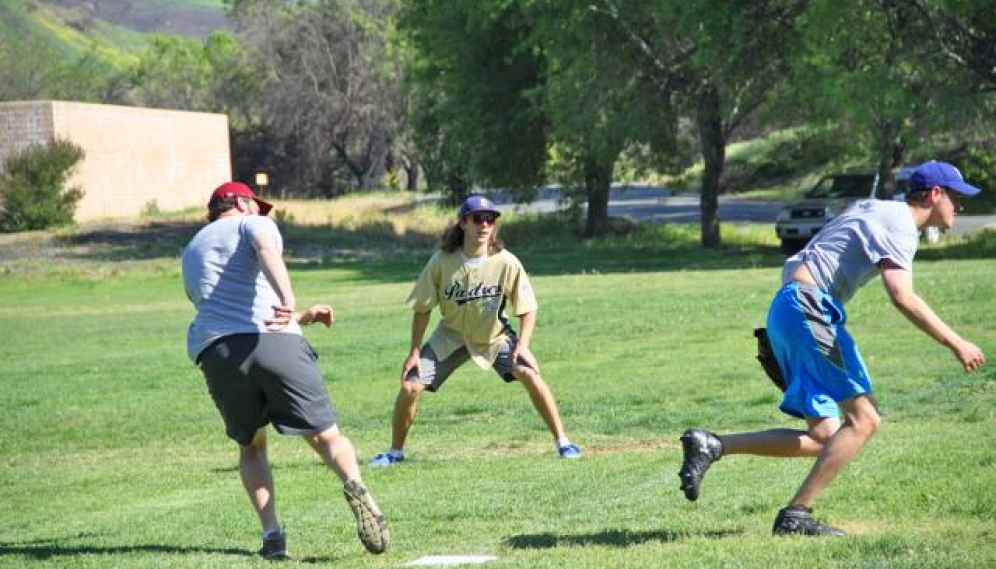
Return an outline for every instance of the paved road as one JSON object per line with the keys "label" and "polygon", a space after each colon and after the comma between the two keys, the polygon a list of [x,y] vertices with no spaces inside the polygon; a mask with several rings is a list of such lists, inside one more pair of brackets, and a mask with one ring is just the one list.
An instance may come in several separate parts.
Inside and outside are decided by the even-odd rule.
{"label": "paved road", "polygon": [[[610,216],[627,217],[642,221],[691,223],[700,221],[699,195],[695,194],[676,194],[664,188],[641,187],[624,189],[613,189],[609,203]],[[719,215],[722,222],[736,222],[773,223],[783,203],[750,200],[722,195],[719,199]],[[560,195],[557,190],[542,190],[538,199],[530,204],[514,204],[496,195],[497,207],[503,211],[513,211],[544,213],[560,210],[564,206],[557,201]],[[996,215],[968,216],[958,216],[953,233],[959,235],[971,234],[987,227],[996,228]]]}

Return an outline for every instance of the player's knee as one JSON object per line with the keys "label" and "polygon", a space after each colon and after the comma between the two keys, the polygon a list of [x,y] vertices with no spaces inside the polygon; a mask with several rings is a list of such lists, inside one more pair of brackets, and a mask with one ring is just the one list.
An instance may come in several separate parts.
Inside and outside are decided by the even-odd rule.
{"label": "player's knee", "polygon": [[850,426],[857,432],[867,438],[874,436],[880,427],[881,421],[880,415],[872,408],[862,412],[855,414],[849,418]]}
{"label": "player's knee", "polygon": [[512,373],[513,375],[519,382],[528,387],[535,386],[542,383],[542,379],[538,373],[532,368],[525,366],[516,366]]}
{"label": "player's knee", "polygon": [[336,424],[333,426],[309,436],[315,443],[319,443],[331,444],[344,436]]}
{"label": "player's knee", "polygon": [[826,418],[810,425],[807,433],[812,440],[822,445],[826,445],[836,433],[839,429],[841,425],[841,421],[836,418]]}
{"label": "player's knee", "polygon": [[416,399],[426,386],[420,382],[412,381],[404,381],[400,390],[399,397],[403,399]]}

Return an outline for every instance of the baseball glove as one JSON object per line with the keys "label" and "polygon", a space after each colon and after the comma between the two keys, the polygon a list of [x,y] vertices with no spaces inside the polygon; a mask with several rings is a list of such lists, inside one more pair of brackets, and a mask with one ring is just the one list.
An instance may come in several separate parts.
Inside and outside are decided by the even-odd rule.
{"label": "baseball glove", "polygon": [[757,346],[758,352],[757,359],[761,365],[766,374],[779,389],[784,392],[786,388],[786,384],[777,360],[774,354],[765,328],[755,328],[754,335],[757,340]]}

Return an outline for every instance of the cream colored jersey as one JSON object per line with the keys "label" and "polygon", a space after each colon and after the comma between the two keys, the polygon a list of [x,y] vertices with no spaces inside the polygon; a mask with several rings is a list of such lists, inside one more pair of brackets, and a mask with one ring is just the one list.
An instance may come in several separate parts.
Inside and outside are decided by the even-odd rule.
{"label": "cream colored jersey", "polygon": [[428,343],[439,359],[443,360],[464,345],[475,363],[485,369],[491,366],[512,330],[505,312],[507,306],[516,317],[537,310],[537,302],[527,275],[520,261],[511,253],[503,250],[479,263],[468,263],[468,258],[460,251],[452,253],[437,251],[427,263],[406,302],[415,312],[426,313],[438,304],[442,318]]}

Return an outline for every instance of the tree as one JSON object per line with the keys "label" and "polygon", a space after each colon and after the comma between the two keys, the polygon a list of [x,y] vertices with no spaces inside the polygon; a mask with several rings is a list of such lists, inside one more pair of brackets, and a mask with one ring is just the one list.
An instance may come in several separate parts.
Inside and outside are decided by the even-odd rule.
{"label": "tree", "polygon": [[972,101],[976,96],[969,82],[957,79],[960,75],[934,38],[933,26],[912,3],[883,0],[814,0],[801,23],[803,46],[796,61],[797,107],[806,111],[803,116],[810,121],[829,121],[845,131],[856,149],[876,158],[882,196],[891,195],[894,184],[894,171],[908,159],[910,148],[928,135],[932,137],[975,122],[982,108]]}
{"label": "tree", "polygon": [[249,49],[263,79],[261,125],[281,141],[274,149],[274,161],[281,163],[285,177],[304,195],[333,195],[354,189],[367,189],[377,185],[385,173],[387,159],[395,150],[398,138],[400,107],[399,85],[403,71],[388,41],[396,8],[394,0],[320,0],[308,3],[275,3],[259,0],[235,0],[232,9],[239,36]]}
{"label": "tree", "polygon": [[910,0],[910,4],[924,21],[925,37],[931,37],[940,57],[949,61],[952,65],[965,71],[971,77],[973,89],[980,92],[996,92],[996,20],[992,17],[994,8],[991,0]]}
{"label": "tree", "polygon": [[214,110],[215,102],[210,98],[214,81],[214,70],[201,43],[197,40],[179,36],[153,35],[148,46],[141,53],[130,74],[132,85],[130,96],[133,103],[140,106],[205,112]]}
{"label": "tree", "polygon": [[[426,104],[417,113],[419,139],[426,154],[427,177],[433,178],[435,163],[454,193],[466,192],[469,184],[478,183],[514,189],[518,199],[529,199],[535,187],[551,177],[581,188],[588,208],[584,231],[587,236],[601,235],[608,229],[608,198],[615,164],[624,147],[636,141],[671,139],[660,136],[674,120],[670,108],[657,99],[651,104],[633,94],[640,89],[640,77],[632,73],[616,53],[627,48],[616,40],[616,26],[584,2],[514,1],[491,3],[416,0],[407,5],[400,20],[416,54],[413,89]],[[550,148],[557,148],[559,160],[549,164]]]}
{"label": "tree", "polygon": [[677,115],[668,95],[648,97],[645,91],[650,81],[641,68],[633,65],[641,55],[634,45],[619,41],[618,22],[587,2],[554,1],[528,3],[530,20],[537,22],[530,41],[544,57],[543,87],[540,100],[549,122],[550,140],[567,159],[552,175],[582,188],[588,206],[584,229],[585,236],[604,235],[608,230],[608,202],[616,165],[622,152],[631,145],[647,144],[658,153],[674,153],[676,148]]}
{"label": "tree", "polygon": [[807,5],[808,0],[764,0],[753,2],[733,0],[662,0],[622,3],[615,0],[599,0],[593,5],[619,23],[620,36],[637,48],[642,55],[639,68],[653,87],[645,90],[645,96],[663,98],[664,105],[676,98],[684,113],[692,118],[698,133],[697,142],[704,165],[700,187],[702,218],[701,239],[703,247],[718,247],[721,243],[718,197],[721,191],[720,182],[725,162],[725,148],[738,129],[756,118],[765,105],[777,100],[779,91],[785,86],[785,71],[795,45],[796,18]]}
{"label": "tree", "polygon": [[541,85],[543,62],[539,55],[525,47],[533,25],[516,2],[476,2],[437,0],[413,0],[406,3],[399,17],[399,28],[414,52],[410,86],[414,107],[412,117],[429,184],[446,186],[454,201],[463,198],[473,185],[483,183],[501,187],[522,189],[527,193],[544,180],[548,127],[547,121],[532,95]]}
{"label": "tree", "polygon": [[30,34],[20,35],[0,35],[0,101],[47,99],[63,99],[90,102],[112,102],[119,98],[117,72],[98,57],[96,45],[92,45],[79,55],[67,55],[42,38]]}

